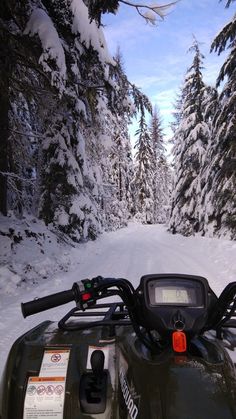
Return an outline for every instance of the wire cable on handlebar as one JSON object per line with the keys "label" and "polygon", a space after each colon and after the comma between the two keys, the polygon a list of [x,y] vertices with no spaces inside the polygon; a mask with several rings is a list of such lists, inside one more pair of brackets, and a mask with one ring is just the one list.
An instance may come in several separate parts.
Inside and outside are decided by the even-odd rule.
{"label": "wire cable on handlebar", "polygon": [[149,338],[142,332],[140,327],[136,318],[136,310],[138,302],[135,299],[135,291],[133,286],[127,280],[122,278],[116,279],[108,278],[104,278],[98,286],[99,292],[106,289],[107,290],[111,287],[116,287],[119,291],[114,292],[114,295],[119,295],[125,304],[127,308],[129,315],[131,321],[136,334],[149,350],[153,351],[154,346],[159,349],[157,342]]}

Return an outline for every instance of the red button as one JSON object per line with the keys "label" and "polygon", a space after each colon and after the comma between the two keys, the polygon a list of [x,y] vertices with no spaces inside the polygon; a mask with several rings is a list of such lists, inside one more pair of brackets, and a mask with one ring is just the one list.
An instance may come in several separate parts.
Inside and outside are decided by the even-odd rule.
{"label": "red button", "polygon": [[82,295],[82,300],[85,301],[89,300],[92,296],[92,294],[90,293],[86,293]]}

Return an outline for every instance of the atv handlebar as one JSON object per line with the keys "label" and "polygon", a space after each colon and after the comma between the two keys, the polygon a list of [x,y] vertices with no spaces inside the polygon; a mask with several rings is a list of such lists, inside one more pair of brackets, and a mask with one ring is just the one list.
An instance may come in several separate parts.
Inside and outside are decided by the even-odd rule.
{"label": "atv handlebar", "polygon": [[[75,300],[78,310],[84,310],[95,307],[97,300],[113,296],[119,296],[123,302],[131,323],[137,336],[147,348],[151,350],[156,349],[160,350],[162,343],[151,334],[155,329],[163,339],[169,338],[173,332],[185,330],[189,340],[195,335],[210,329],[219,330],[223,327],[231,327],[227,321],[236,316],[236,282],[229,284],[222,293],[218,300],[205,278],[193,276],[176,274],[154,274],[143,276],[137,289],[127,280],[123,278],[104,278],[100,276],[90,279],[84,279],[73,284],[72,289],[60,292],[25,303],[21,303],[22,313],[25,317],[71,302]],[[180,291],[185,291],[184,299],[180,301],[175,297],[174,303],[160,300],[155,301],[156,288],[158,292],[158,298],[162,295],[158,288],[165,290],[164,281],[175,290],[176,280],[180,287]],[[185,301],[185,293],[189,300]],[[181,313],[177,308],[181,307]]]}
{"label": "atv handlebar", "polygon": [[[95,304],[97,300],[115,294],[120,295],[123,300],[128,301],[131,306],[133,302],[132,299],[134,289],[131,283],[125,279],[119,278],[120,279],[112,278],[104,278],[99,276],[91,279],[85,279],[73,284],[72,289],[60,292],[54,294],[21,304],[22,313],[24,318],[31,315],[74,301],[81,310],[85,310],[88,306],[88,305]],[[119,288],[115,291],[108,291],[108,288],[112,288],[114,287]]]}
{"label": "atv handlebar", "polygon": [[44,297],[33,300],[25,303],[21,303],[21,308],[24,319],[28,316],[41,312],[45,310],[53,308],[67,303],[72,301],[76,299],[76,291],[74,287],[73,288],[69,290],[56,293],[49,296]]}
{"label": "atv handlebar", "polygon": [[[178,274],[157,274],[155,275],[147,275],[141,278],[140,286],[135,290],[132,284],[127,280],[123,278],[105,278],[100,276],[90,279],[84,279],[78,282],[74,283],[71,289],[40,298],[21,304],[22,313],[24,318],[31,315],[62,305],[70,302],[75,301],[78,308],[83,311],[89,307],[95,305],[97,300],[111,296],[117,295],[122,299],[128,310],[132,322],[144,326],[145,321],[142,320],[144,313],[142,306],[149,306],[151,302],[142,300],[142,295],[144,290],[140,289],[141,284],[146,289],[144,284],[145,280],[151,281],[153,277],[158,278],[183,278]],[[205,281],[208,295],[206,303],[207,318],[203,330],[220,327],[226,324],[231,318],[236,317],[236,282],[231,283],[227,286],[218,299],[210,288],[206,279],[198,277],[198,280]],[[150,306],[150,310],[157,310],[154,306]],[[197,279],[191,276],[190,279],[194,278]],[[162,306],[158,308],[159,311]]]}

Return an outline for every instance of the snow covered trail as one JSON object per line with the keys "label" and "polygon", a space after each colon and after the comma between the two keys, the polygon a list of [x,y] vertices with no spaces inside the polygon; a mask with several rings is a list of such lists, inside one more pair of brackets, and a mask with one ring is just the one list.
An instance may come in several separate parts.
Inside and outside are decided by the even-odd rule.
{"label": "snow covered trail", "polygon": [[70,289],[74,281],[85,278],[99,275],[113,277],[124,277],[130,280],[134,285],[138,285],[140,277],[144,274],[172,272],[201,275],[207,278],[215,292],[219,294],[228,282],[236,281],[236,243],[228,240],[203,238],[197,236],[188,238],[167,233],[165,227],[160,225],[152,225],[148,226],[132,223],[128,227],[115,232],[105,233],[96,240],[71,249],[71,258],[72,262],[69,272],[60,274],[43,281],[38,285],[18,288],[16,294],[6,298],[0,297],[1,314],[0,325],[0,375],[11,345],[16,338],[40,322],[48,319],[57,320],[72,307],[72,303],[25,319],[21,316],[20,302],[29,300],[66,289]]}

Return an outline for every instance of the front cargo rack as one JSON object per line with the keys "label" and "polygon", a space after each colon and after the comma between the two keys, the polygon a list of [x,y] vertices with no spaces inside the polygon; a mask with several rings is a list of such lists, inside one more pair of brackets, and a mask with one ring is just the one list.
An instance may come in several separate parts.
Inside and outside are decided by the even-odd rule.
{"label": "front cargo rack", "polygon": [[[58,323],[58,327],[63,330],[69,331],[76,330],[76,331],[88,329],[95,327],[104,326],[108,326],[112,327],[119,326],[129,326],[132,324],[129,315],[127,308],[123,302],[117,302],[111,303],[97,304],[93,306],[89,307],[88,311],[81,311],[76,307],[69,311]],[[78,319],[91,318],[92,316],[96,319],[92,321],[88,321],[76,322],[74,318]],[[101,318],[98,321],[97,318]]]}

